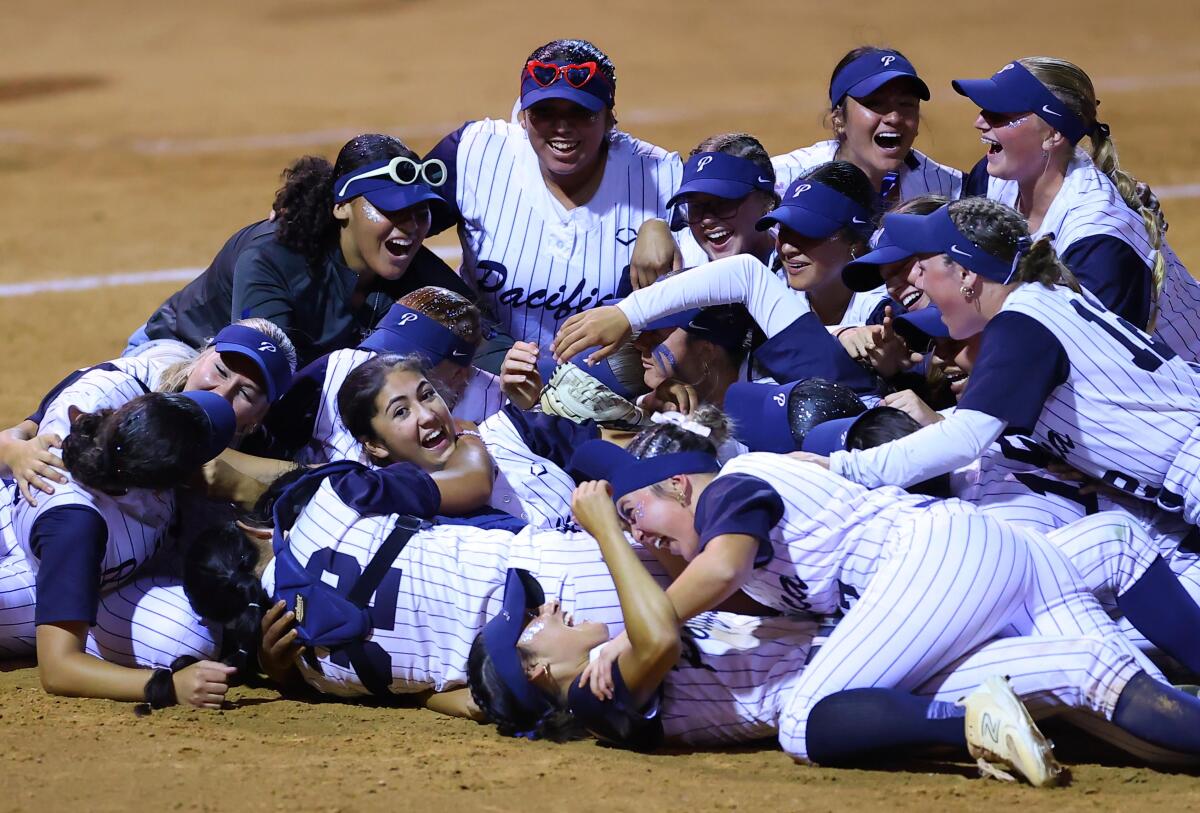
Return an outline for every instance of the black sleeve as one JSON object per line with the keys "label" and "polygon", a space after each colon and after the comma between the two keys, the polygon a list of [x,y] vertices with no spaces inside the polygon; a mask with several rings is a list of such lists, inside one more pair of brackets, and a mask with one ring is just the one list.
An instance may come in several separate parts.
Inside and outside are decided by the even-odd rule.
{"label": "black sleeve", "polygon": [[1051,392],[1067,380],[1070,365],[1065,349],[1049,329],[1028,315],[1009,311],[1001,313],[989,321],[983,332],[979,354],[974,366],[965,392],[959,400],[959,409],[970,409],[985,413],[1006,422],[1008,433],[1026,433],[1031,432]]}
{"label": "black sleeve", "polygon": [[36,583],[35,624],[87,621],[91,625],[95,625],[99,601],[100,571],[108,539],[108,529],[101,515],[92,508],[78,505],[52,507],[36,519],[31,530],[30,549],[39,561]]}
{"label": "black sleeve", "polygon": [[597,424],[590,420],[577,424],[569,419],[538,412],[526,412],[511,404],[506,404],[501,410],[511,421],[531,451],[565,469],[569,466],[575,449],[583,443],[600,437],[600,430]]}
{"label": "black sleeve", "polygon": [[433,286],[447,289],[460,294],[472,302],[476,301],[477,295],[463,279],[445,262],[427,247],[422,246],[401,278],[395,295],[396,299],[422,287]]}
{"label": "black sleeve", "polygon": [[982,157],[964,178],[962,190],[962,198],[973,197],[986,197],[988,188],[987,159]]}
{"label": "black sleeve", "polygon": [[763,343],[753,353],[754,360],[777,381],[788,382],[814,378],[821,378],[839,383],[859,394],[877,394],[879,380],[869,371],[852,359],[841,344],[820,321],[814,313],[809,312],[803,315],[781,332]]}
{"label": "black sleeve", "polygon": [[242,450],[250,453],[290,460],[312,438],[316,417],[320,409],[329,353],[317,359],[296,373],[289,387],[270,409],[264,422],[262,438],[266,443],[253,449],[242,446]]}
{"label": "black sleeve", "polygon": [[1074,274],[1082,285],[1086,288],[1107,308],[1142,329],[1148,324],[1151,305],[1152,273],[1141,257],[1129,244],[1112,235],[1098,235],[1083,238],[1071,244],[1061,255],[1062,261]]}
{"label": "black sleeve", "polygon": [[650,701],[645,708],[638,708],[621,675],[618,664],[612,665],[613,697],[607,700],[596,699],[588,687],[581,687],[574,680],[568,693],[567,705],[570,712],[581,725],[605,744],[636,751],[652,751],[662,744],[664,736],[657,699]]}
{"label": "black sleeve", "polygon": [[784,508],[781,497],[769,484],[759,478],[743,474],[731,474],[715,478],[700,495],[695,512],[695,527],[700,536],[700,551],[714,538],[724,534],[749,535],[758,541],[759,549],[755,558],[755,567],[766,566],[773,557],[773,548],[770,538],[770,531],[783,518]]}
{"label": "black sleeve", "polygon": [[444,183],[435,190],[446,202],[453,214],[450,218],[436,213],[430,230],[430,235],[437,234],[457,224],[462,219],[457,199],[457,155],[463,132],[473,122],[467,121],[462,127],[443,138],[429,153],[425,155],[423,160],[439,159],[446,165],[447,177]]}
{"label": "black sleeve", "polygon": [[265,318],[290,333],[295,325],[296,303],[288,277],[290,272],[307,273],[307,264],[298,255],[291,257],[292,252],[274,241],[258,245],[238,255],[235,265],[229,322],[252,317]]}

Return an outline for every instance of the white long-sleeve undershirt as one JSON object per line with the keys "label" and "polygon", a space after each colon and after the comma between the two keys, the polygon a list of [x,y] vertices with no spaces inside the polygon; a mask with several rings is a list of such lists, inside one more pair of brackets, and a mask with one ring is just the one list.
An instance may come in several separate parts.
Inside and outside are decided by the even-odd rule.
{"label": "white long-sleeve undershirt", "polygon": [[829,456],[830,471],[871,488],[886,485],[909,486],[965,466],[978,458],[1000,437],[1007,425],[1004,421],[983,412],[959,408],[941,421],[924,427],[910,435],[870,449],[849,451],[835,451]]}
{"label": "white long-sleeve undershirt", "polygon": [[743,254],[714,261],[685,271],[634,292],[617,305],[625,315],[635,331],[664,316],[692,308],[738,303],[744,304],[751,316],[769,339],[781,332],[810,310],[806,297],[799,296],[761,262],[750,255]]}

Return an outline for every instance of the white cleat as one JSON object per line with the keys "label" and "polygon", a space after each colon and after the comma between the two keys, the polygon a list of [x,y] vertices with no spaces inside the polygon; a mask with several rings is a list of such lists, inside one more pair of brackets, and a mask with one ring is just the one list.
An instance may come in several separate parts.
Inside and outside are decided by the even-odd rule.
{"label": "white cleat", "polygon": [[993,676],[986,679],[980,687],[958,703],[966,709],[965,719],[966,737],[970,754],[976,758],[982,775],[1010,782],[1019,781],[1008,771],[1012,771],[1035,787],[1050,787],[1059,784],[1062,768],[1052,756],[1052,744],[1041,734],[1027,710],[1003,677]]}

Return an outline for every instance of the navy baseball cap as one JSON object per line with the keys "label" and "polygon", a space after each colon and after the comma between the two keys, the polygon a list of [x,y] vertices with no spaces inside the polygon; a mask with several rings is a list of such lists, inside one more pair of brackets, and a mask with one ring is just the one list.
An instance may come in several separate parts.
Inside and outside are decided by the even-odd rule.
{"label": "navy baseball cap", "polygon": [[569,469],[590,478],[607,480],[612,487],[614,503],[627,494],[679,474],[714,473],[720,470],[720,464],[715,455],[702,452],[677,452],[646,458],[637,458],[617,444],[604,440],[594,439],[582,443],[572,455]]}
{"label": "navy baseball cap", "polygon": [[1006,283],[1010,280],[1024,245],[1019,246],[1017,256],[1011,261],[1002,260],[986,252],[962,234],[953,224],[948,204],[927,215],[905,214],[889,214],[884,216],[883,225],[895,245],[915,255],[944,253],[959,264],[992,281]]}
{"label": "navy baseball cap", "polygon": [[1085,135],[1089,135],[1089,127],[1021,63],[1014,61],[1004,66],[989,79],[968,79],[952,80],[952,86],[956,92],[969,98],[984,111],[1006,114],[1030,112],[1036,115],[1065,136],[1074,144],[1078,143]]}
{"label": "navy baseball cap", "polygon": [[612,107],[614,103],[614,88],[595,62],[574,64],[558,61],[530,60],[522,69],[520,91],[520,109],[525,110],[539,102],[551,99],[563,99],[579,105],[592,112],[599,112]]}
{"label": "navy baseball cap", "polygon": [[797,447],[793,435],[789,418],[789,397],[799,382],[783,384],[768,384],[739,382],[730,386],[725,396],[724,407],[727,414],[732,419],[736,438],[750,450],[781,453],[795,451]]}
{"label": "navy baseball cap", "polygon": [[253,361],[263,375],[268,400],[272,403],[289,387],[293,373],[292,367],[284,350],[276,344],[274,340],[265,333],[245,325],[233,324],[222,329],[214,339],[213,346],[218,353],[233,353],[242,355]]}
{"label": "navy baseball cap", "polygon": [[418,354],[430,368],[446,360],[463,367],[471,366],[477,348],[453,333],[450,329],[428,316],[399,303],[395,303],[371,333],[364,339],[359,348],[383,353]]}
{"label": "navy baseball cap", "polygon": [[920,99],[930,100],[930,91],[925,82],[919,78],[913,65],[896,51],[887,49],[871,49],[848,63],[833,77],[830,87],[830,103],[836,107],[847,95],[857,99],[867,96],[888,82],[898,78],[907,78],[914,82]]}
{"label": "navy baseball cap", "polygon": [[912,351],[924,353],[931,351],[935,339],[944,339],[950,337],[950,331],[943,321],[941,312],[936,306],[931,305],[897,316],[893,321],[894,330]]}
{"label": "navy baseball cap", "polygon": [[830,187],[817,181],[800,178],[789,185],[779,206],[759,219],[755,226],[757,230],[764,231],[778,223],[812,239],[825,239],[841,228],[850,227],[864,231],[871,227],[871,212]]}
{"label": "navy baseball cap", "polygon": [[228,447],[234,436],[236,429],[236,415],[229,401],[214,392],[194,390],[180,393],[182,397],[189,399],[201,408],[207,416],[210,428],[210,434],[205,453],[205,462],[212,460]]}
{"label": "navy baseball cap", "polygon": [[540,715],[553,707],[548,698],[529,681],[517,645],[533,611],[545,603],[544,591],[529,571],[511,568],[507,572],[501,610],[497,616],[487,622],[481,633],[483,647],[499,677],[520,707],[532,715]]}
{"label": "navy baseball cap", "polygon": [[884,284],[881,272],[881,266],[893,264],[907,259],[912,256],[911,252],[894,244],[886,228],[880,232],[876,246],[868,253],[846,264],[842,270],[842,281],[851,291],[866,292],[873,290]]}
{"label": "navy baseball cap", "polygon": [[774,194],[774,178],[749,159],[718,152],[702,152],[691,156],[684,165],[682,183],[668,203],[668,207],[675,206],[686,194],[701,193],[725,199],[739,199],[758,189],[769,194]]}
{"label": "navy baseball cap", "polygon": [[745,307],[740,304],[710,306],[700,309],[683,328],[691,336],[708,341],[734,353],[743,352],[749,349],[749,343],[753,321]]}
{"label": "navy baseball cap", "polygon": [[445,185],[447,177],[446,165],[436,158],[421,163],[402,155],[365,164],[338,178],[334,184],[334,203],[343,203],[361,195],[380,211],[393,212],[423,203],[439,210],[438,215],[445,215],[450,212],[448,204],[432,187]]}

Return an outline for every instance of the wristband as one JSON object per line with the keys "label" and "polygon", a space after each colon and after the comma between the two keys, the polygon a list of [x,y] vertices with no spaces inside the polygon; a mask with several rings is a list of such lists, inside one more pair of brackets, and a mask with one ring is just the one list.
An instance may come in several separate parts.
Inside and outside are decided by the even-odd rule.
{"label": "wristband", "polygon": [[144,691],[144,700],[146,705],[153,709],[159,709],[178,704],[173,681],[173,671],[167,668],[159,668],[154,670],[152,677],[147,681]]}

